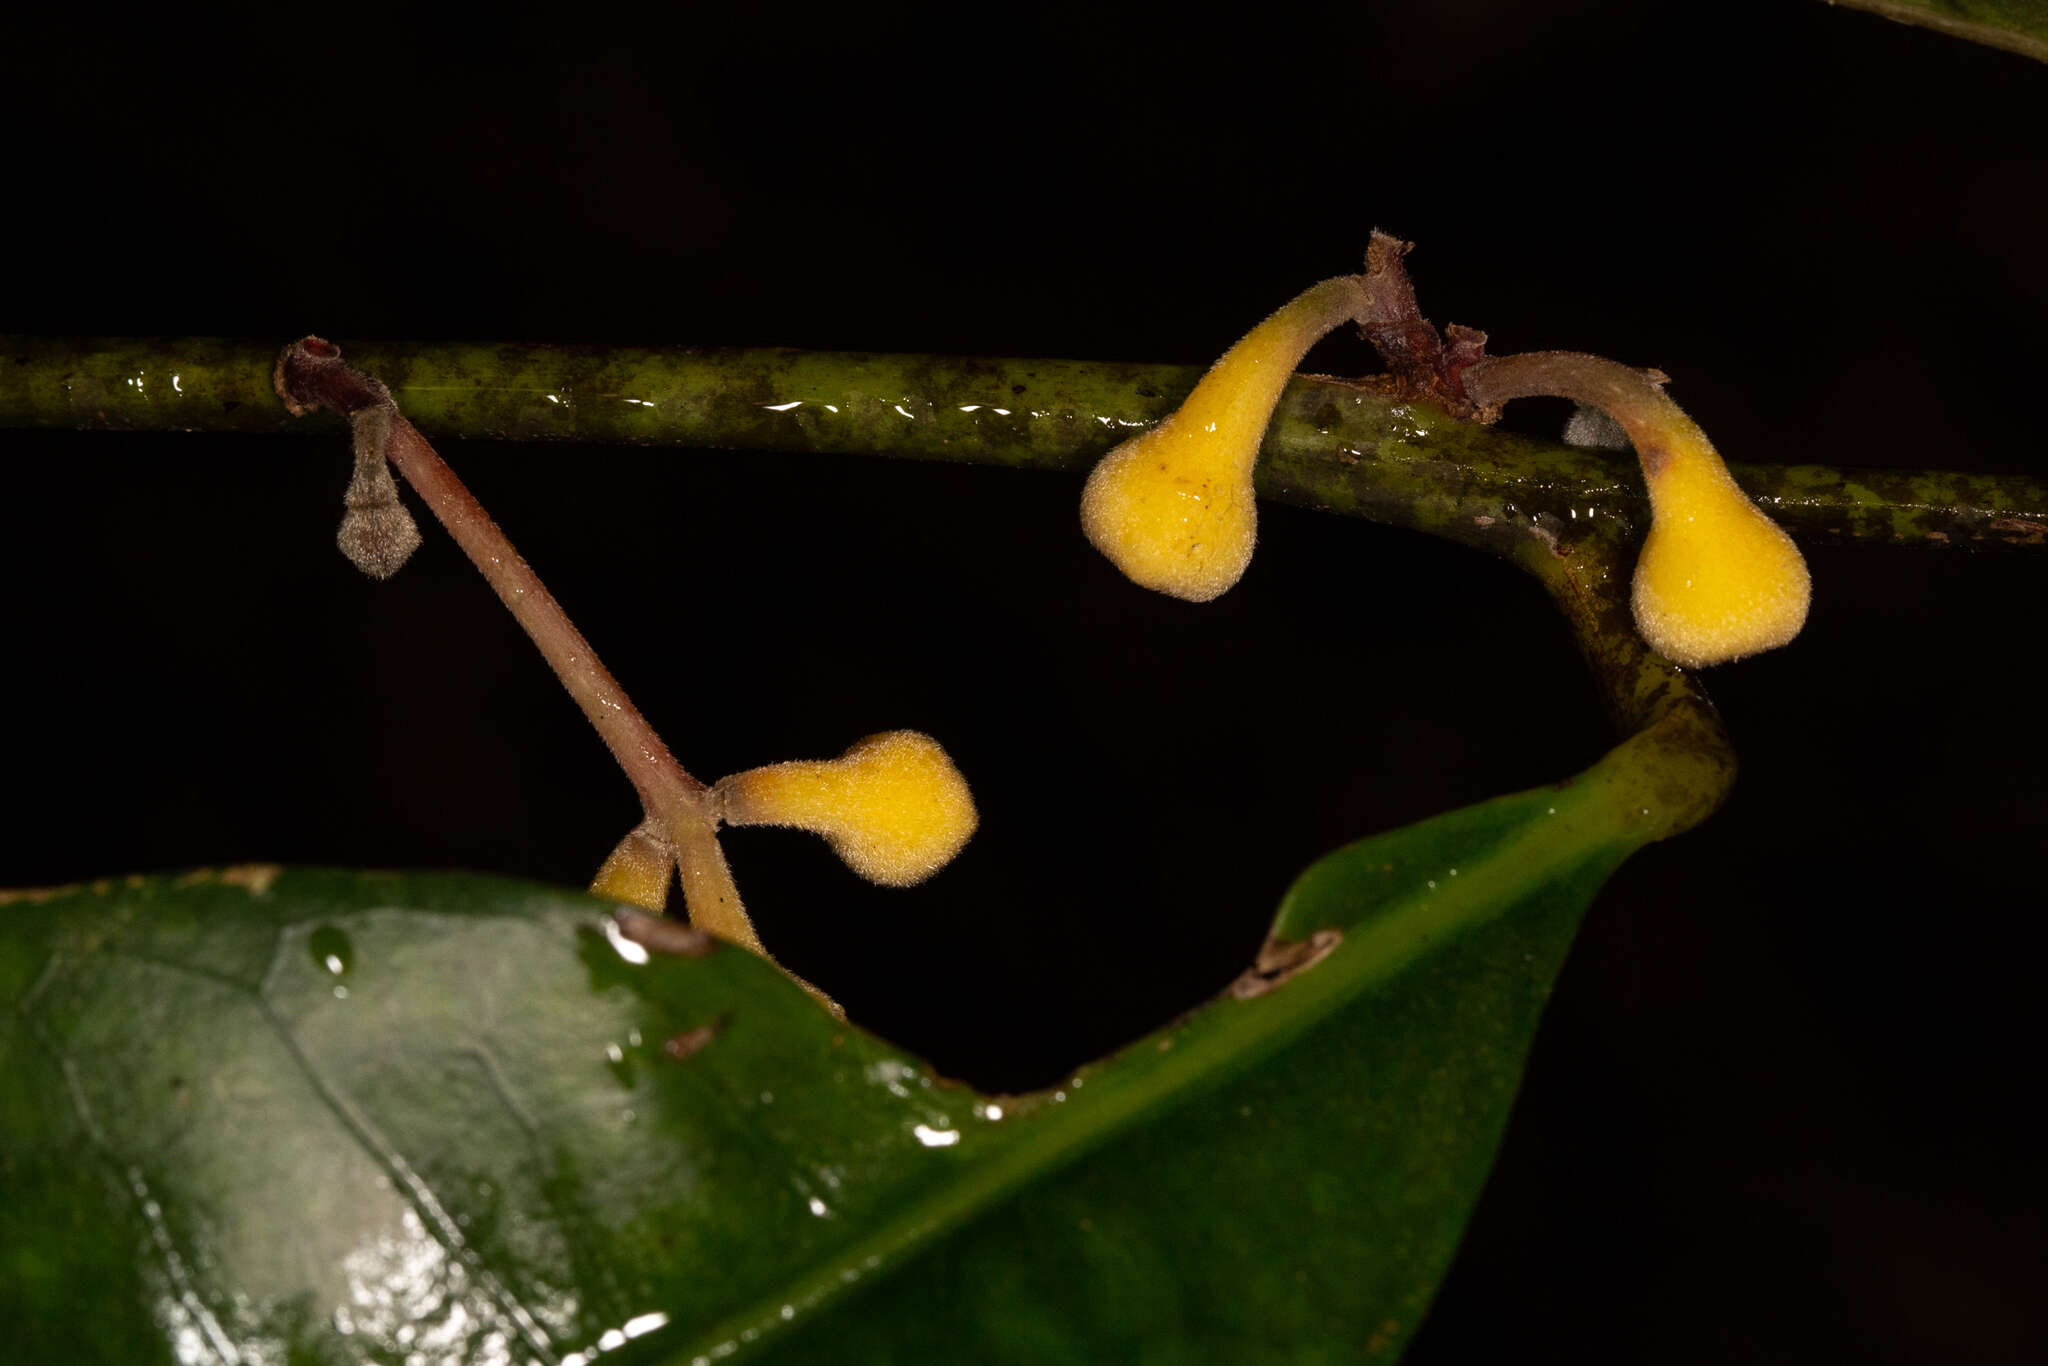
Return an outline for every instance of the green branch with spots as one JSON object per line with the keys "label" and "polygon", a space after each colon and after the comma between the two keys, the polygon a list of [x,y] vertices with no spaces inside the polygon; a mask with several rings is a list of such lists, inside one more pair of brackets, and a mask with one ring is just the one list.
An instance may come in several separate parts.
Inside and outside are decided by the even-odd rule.
{"label": "green branch with spots", "polygon": [[[1182,402],[1202,373],[1200,367],[1044,359],[976,358],[763,349],[578,348],[476,343],[349,343],[348,356],[385,380],[406,416],[433,438],[555,440],[889,457],[1082,473],[1128,433],[1159,422]],[[1523,539],[1571,538],[1575,524],[1613,520],[1634,531],[1646,521],[1648,502],[1631,459],[1518,437],[1342,378],[1298,377],[1287,386],[1260,453],[1258,493],[1271,500],[1431,532],[1507,554]],[[217,338],[55,339],[0,336],[0,426],[43,429],[280,433],[296,429],[270,388],[276,342]],[[2011,548],[2048,546],[2048,482],[2020,477],[1833,467],[1733,465],[1741,487],[1795,536],[1812,541]]]}

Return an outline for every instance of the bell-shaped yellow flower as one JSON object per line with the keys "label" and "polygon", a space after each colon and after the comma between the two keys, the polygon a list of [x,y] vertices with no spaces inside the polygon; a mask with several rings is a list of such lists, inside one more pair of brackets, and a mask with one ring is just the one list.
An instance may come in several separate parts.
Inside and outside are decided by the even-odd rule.
{"label": "bell-shaped yellow flower", "polygon": [[1709,442],[1693,423],[1677,414],[1686,431],[1669,440],[1657,473],[1647,476],[1653,522],[1635,569],[1631,600],[1638,630],[1650,644],[1678,664],[1698,668],[1739,658],[1789,643],[1804,626],[1811,598],[1810,575],[1802,555],[1789,536],[1744,495]]}
{"label": "bell-shaped yellow flower", "polygon": [[1261,441],[1285,385],[1308,348],[1333,328],[1362,314],[1367,302],[1361,276],[1343,276],[1318,283],[1263,321],[1219,359],[1176,411],[1157,426],[1118,445],[1101,460],[1084,487],[1080,518],[1086,537],[1134,583],[1198,603],[1216,598],[1240,580],[1250,561],[1257,536],[1253,472]]}
{"label": "bell-shaped yellow flower", "polygon": [[1726,662],[1786,644],[1800,632],[1812,597],[1809,571],[1793,540],[1743,493],[1702,430],[1644,373],[1603,358],[1567,352],[1543,352],[1488,359],[1463,372],[1468,397],[1486,406],[1537,394],[1559,395],[1600,408],[1619,422],[1638,452],[1651,503],[1652,525],[1634,572],[1632,604],[1638,631],[1649,644],[1679,665],[1696,668]]}

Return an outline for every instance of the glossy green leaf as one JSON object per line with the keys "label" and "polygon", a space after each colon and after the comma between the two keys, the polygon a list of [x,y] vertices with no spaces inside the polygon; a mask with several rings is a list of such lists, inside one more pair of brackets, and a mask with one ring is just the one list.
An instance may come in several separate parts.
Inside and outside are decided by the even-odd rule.
{"label": "glossy green leaf", "polygon": [[1898,22],[1934,29],[1955,37],[2048,61],[2048,0],[1828,0],[1874,13]]}
{"label": "glossy green leaf", "polygon": [[1543,1000],[1580,915],[1604,876],[1655,828],[1641,821],[1637,741],[1573,782],[1472,807],[1339,850],[1306,872],[1281,907],[1276,939],[1321,944],[1292,970],[1265,973],[1047,1093],[994,1098],[942,1082],[891,1045],[833,1021],[769,966],[737,950],[634,964],[608,935],[604,904],[574,893],[467,876],[245,870],[13,895],[0,910],[0,1118],[0,1314],[22,1359],[92,1361],[928,1360],[1100,1361],[1323,1360],[1398,1350],[1424,1311],[1485,1177]]}

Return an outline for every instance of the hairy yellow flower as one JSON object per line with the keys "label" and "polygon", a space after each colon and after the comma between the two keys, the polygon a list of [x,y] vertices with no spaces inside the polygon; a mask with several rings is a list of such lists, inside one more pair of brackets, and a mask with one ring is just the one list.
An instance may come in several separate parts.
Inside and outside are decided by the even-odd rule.
{"label": "hairy yellow flower", "polygon": [[1080,518],[1086,537],[1134,583],[1198,603],[1216,598],[1240,580],[1250,561],[1257,536],[1253,472],[1260,444],[1285,385],[1309,347],[1333,328],[1363,313],[1366,293],[1360,276],[1343,276],[1318,283],[1260,323],[1213,365],[1177,411],[1153,428],[1118,445],[1101,460],[1084,487]]}
{"label": "hairy yellow flower", "polygon": [[1810,575],[1800,551],[1785,532],[1741,492],[1712,446],[1694,424],[1679,414],[1657,472],[1647,477],[1654,519],[1633,575],[1632,604],[1639,633],[1663,654],[1682,665],[1700,668],[1787,644],[1803,628],[1811,597]]}
{"label": "hairy yellow flower", "polygon": [[1463,374],[1467,394],[1483,406],[1538,394],[1560,395],[1600,408],[1619,422],[1638,452],[1651,502],[1652,525],[1634,572],[1632,604],[1638,631],[1648,643],[1678,664],[1695,668],[1726,662],[1786,644],[1800,632],[1808,613],[1811,594],[1810,572],[1792,539],[1744,494],[1701,429],[1644,373],[1602,358],[1574,353],[1546,352],[1495,358],[1475,365]]}
{"label": "hairy yellow flower", "polygon": [[917,731],[896,731],[863,738],[836,760],[783,762],[724,778],[715,788],[722,818],[731,825],[781,825],[806,829],[824,836],[847,865],[869,880],[894,887],[918,884],[949,862],[972,836],[979,820],[966,782],[942,747],[930,737]]}

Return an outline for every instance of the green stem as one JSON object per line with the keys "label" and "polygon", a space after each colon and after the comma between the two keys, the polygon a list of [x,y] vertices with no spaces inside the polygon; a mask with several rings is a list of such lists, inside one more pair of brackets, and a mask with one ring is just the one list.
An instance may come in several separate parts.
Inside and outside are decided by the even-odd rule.
{"label": "green stem", "polygon": [[1736,757],[1718,713],[1696,677],[1651,649],[1636,632],[1629,602],[1631,547],[1618,524],[1588,526],[1549,545],[1534,539],[1523,541],[1512,558],[1542,583],[1564,616],[1592,672],[1617,729],[1629,738],[1609,757],[1620,762],[1608,766],[1628,788],[1627,810],[1640,822],[1643,842],[1669,838],[1703,822],[1727,795],[1736,774]]}
{"label": "green stem", "polygon": [[[1201,376],[1200,366],[766,350],[573,349],[526,345],[383,343],[348,347],[347,355],[386,380],[405,414],[430,436],[604,442],[860,454],[1082,472],[1124,436],[1169,414]],[[1257,482],[1263,497],[1443,534],[1505,554],[1529,536],[1563,534],[1589,519],[1644,526],[1648,505],[1632,459],[1521,438],[1339,380],[1303,376],[1290,384],[1267,436]],[[94,430],[173,430],[272,433],[291,429],[267,384],[274,344],[220,339],[0,339],[0,426]],[[2048,546],[2048,482],[2020,477],[1807,466],[1730,466],[1735,478],[1762,507],[1807,542],[2020,548]]]}

